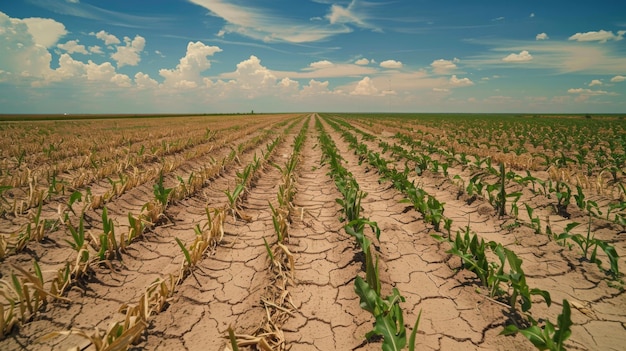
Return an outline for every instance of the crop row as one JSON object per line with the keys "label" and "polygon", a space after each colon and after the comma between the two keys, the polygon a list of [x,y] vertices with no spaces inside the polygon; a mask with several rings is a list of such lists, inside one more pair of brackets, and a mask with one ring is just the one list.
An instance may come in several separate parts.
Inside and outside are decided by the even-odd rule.
{"label": "crop row", "polygon": [[[125,237],[123,233],[118,241],[115,236],[115,229],[113,223],[108,217],[106,207],[102,213],[102,221],[103,233],[95,236],[86,232],[83,223],[83,212],[79,216],[79,224],[74,227],[66,214],[65,221],[73,241],[67,241],[76,252],[76,260],[66,263],[65,267],[59,270],[48,292],[43,289],[44,280],[37,263],[35,263],[36,276],[16,267],[25,277],[19,278],[13,273],[11,281],[2,280],[2,292],[8,303],[2,303],[2,327],[3,335],[10,332],[16,323],[24,323],[30,320],[41,305],[41,300],[45,304],[50,297],[66,301],[62,296],[72,284],[84,284],[86,275],[93,274],[91,267],[94,263],[105,264],[112,259],[120,259],[126,245],[139,236],[150,226],[156,225],[158,220],[163,217],[169,200],[179,200],[197,190],[184,187],[185,191],[181,191],[181,185],[175,188],[165,188],[162,174],[154,187],[154,199],[142,207],[142,213],[136,218],[129,212],[129,232]],[[145,328],[146,319],[153,313],[158,313],[174,290],[173,285],[180,283],[189,272],[190,252],[194,252],[196,258],[200,258],[208,246],[214,248],[223,235],[223,224],[225,208],[212,209],[206,208],[207,222],[202,228],[196,227],[197,240],[185,254],[185,259],[177,278],[172,275],[167,279],[160,279],[148,287],[137,308],[122,309],[127,311],[125,322],[114,324],[107,335],[100,342],[113,343],[112,339],[136,340],[137,330]],[[213,177],[238,160],[239,152],[233,152],[214,168],[215,172],[206,176]],[[237,150],[244,152],[255,147],[260,140],[244,142],[244,146]],[[281,136],[268,145],[264,160],[268,159]],[[91,334],[71,331],[61,334],[78,333],[83,336]],[[32,296],[27,294],[34,289],[39,295]],[[21,318],[17,320],[15,311],[20,311]],[[151,301],[160,301],[156,308]],[[92,339],[93,344],[97,346],[99,342]],[[200,242],[208,243],[204,248]],[[140,318],[137,313],[145,316]],[[8,305],[8,310],[3,309]]]}
{"label": "crop row", "polygon": [[[563,347],[562,343],[569,335],[569,326],[571,322],[569,315],[569,303],[564,299],[564,317],[559,318],[558,327],[560,332],[555,334],[554,329],[550,330],[547,324],[542,328],[529,313],[532,303],[531,295],[538,295],[543,297],[548,306],[552,303],[549,292],[535,288],[531,289],[526,282],[526,276],[521,266],[522,260],[512,251],[495,242],[486,243],[475,234],[471,236],[469,225],[464,235],[458,230],[454,239],[450,232],[452,220],[443,216],[444,209],[442,204],[407,179],[408,172],[407,167],[401,172],[389,167],[388,162],[382,158],[379,154],[368,151],[366,145],[361,143],[346,129],[342,129],[337,122],[327,119],[327,123],[341,133],[355,153],[363,156],[362,160],[366,160],[381,174],[381,181],[390,180],[395,188],[403,193],[418,211],[424,215],[424,221],[431,223],[436,231],[440,230],[439,225],[432,219],[446,221],[444,226],[448,233],[447,239],[440,235],[432,235],[436,240],[450,242],[451,248],[447,253],[460,257],[464,268],[469,270],[476,274],[483,285],[488,289],[490,297],[503,297],[508,295],[507,301],[512,314],[517,315],[517,304],[520,300],[521,311],[526,314],[531,325],[528,329],[520,328],[516,325],[507,326],[502,333],[512,333],[519,330],[526,336],[537,329],[541,330],[543,336],[540,341],[530,337],[531,342],[540,349],[546,349],[541,345],[552,345],[553,349],[559,350]],[[490,261],[486,253],[487,249],[497,256],[498,261]],[[343,127],[350,126],[342,122]]]}
{"label": "crop row", "polygon": [[[158,163],[153,167],[147,168],[142,172],[134,171],[121,177],[124,181],[115,182],[110,189],[99,195],[94,196],[88,188],[86,192],[75,191],[69,196],[65,205],[59,207],[58,212],[71,212],[75,215],[74,205],[79,203],[83,204],[80,212],[84,212],[87,208],[94,210],[100,208],[106,203],[128,191],[136,186],[147,182],[153,179],[158,179],[159,190],[163,188],[162,174],[170,173],[183,165],[184,160],[180,159],[175,163],[168,162]],[[228,165],[236,161],[239,154],[254,147],[272,133],[272,129],[264,129],[261,133],[241,143],[235,148],[231,148],[230,154],[220,162],[211,158],[210,162],[200,164],[190,171],[188,175],[178,176],[173,190],[172,199],[179,200],[193,193],[203,186],[205,181],[215,176]],[[40,217],[42,204],[40,203],[35,214],[29,216],[28,221],[12,234],[0,236],[0,259],[10,253],[21,251],[29,241],[42,241],[46,230],[52,230],[57,226],[59,221],[51,219],[44,220]],[[149,223],[153,223],[158,220],[158,203],[145,205],[146,215],[144,220]],[[241,139],[243,135],[237,133],[214,143],[209,143],[207,151],[223,148],[229,140]],[[170,177],[169,183],[174,182],[174,177]],[[283,123],[276,125],[280,127]],[[160,196],[155,192],[155,196]]]}
{"label": "crop row", "polygon": [[265,311],[264,318],[259,327],[250,334],[235,333],[233,327],[229,327],[229,336],[233,351],[237,350],[241,347],[252,346],[262,350],[286,350],[287,346],[282,329],[283,324],[293,315],[294,306],[288,289],[295,284],[295,273],[294,257],[288,247],[290,218],[293,211],[293,198],[295,194],[295,172],[300,158],[300,154],[309,125],[305,123],[294,140],[292,152],[284,165],[273,164],[280,172],[281,176],[276,196],[277,200],[276,205],[268,202],[275,236],[276,240],[263,238],[268,258],[268,268],[269,277],[262,296],[261,303]]}
{"label": "crop row", "polygon": [[323,162],[331,167],[329,176],[333,179],[337,188],[343,197],[336,200],[342,206],[342,216],[341,221],[346,223],[344,227],[345,232],[354,238],[361,249],[365,258],[365,280],[360,276],[355,277],[355,291],[360,299],[360,307],[373,315],[375,322],[373,330],[365,335],[368,340],[376,335],[383,337],[382,350],[402,350],[408,342],[409,350],[415,350],[415,338],[420,318],[418,316],[408,341],[404,324],[402,310],[399,303],[405,301],[397,288],[393,288],[390,295],[383,297],[381,293],[381,284],[378,269],[378,255],[373,253],[371,241],[366,234],[366,229],[370,228],[378,240],[381,234],[377,223],[369,220],[361,215],[361,200],[368,195],[359,188],[358,183],[342,164],[343,160],[330,136],[326,133],[319,119],[316,119],[316,127],[319,132],[319,139],[324,157]]}
{"label": "crop row", "polygon": [[[608,242],[595,237],[591,229],[592,218],[600,218],[602,212],[596,201],[586,199],[581,187],[577,187],[578,194],[571,194],[570,188],[564,183],[557,182],[559,191],[552,189],[545,192],[549,195],[553,192],[557,201],[554,205],[555,212],[564,213],[572,198],[576,200],[576,205],[587,215],[588,224],[586,232],[580,233],[571,232],[580,225],[579,221],[567,224],[562,232],[553,232],[549,222],[545,226],[545,232],[550,238],[563,246],[577,245],[581,250],[583,259],[601,266],[602,262],[596,253],[601,249],[607,257],[610,267],[608,271],[614,279],[619,279],[619,256],[614,246]],[[462,190],[471,198],[467,201],[473,201],[478,197],[484,196],[493,207],[500,218],[508,213],[514,217],[516,223],[524,223],[518,216],[519,212],[518,201],[522,196],[521,190],[509,191],[509,182],[520,184],[532,183],[534,189],[536,183],[546,183],[529,175],[523,178],[513,171],[506,172],[504,163],[500,163],[499,170],[494,169],[488,157],[487,171],[474,173],[466,187],[463,183]],[[443,221],[449,233],[451,226],[450,219],[443,217],[443,208],[436,199],[421,194],[422,190],[409,190],[407,196],[415,206],[435,228],[439,231],[438,221]],[[367,145],[359,143],[349,132],[344,132],[344,137],[350,142],[356,153],[369,160],[371,164],[383,170],[383,176],[397,184],[410,172],[407,165],[402,173],[388,169],[387,162],[376,153],[367,153]],[[437,174],[439,163],[413,149],[409,152],[397,145],[390,147],[388,143],[380,141],[379,145],[384,151],[391,150],[393,156],[415,163],[415,172],[419,176],[428,169]],[[606,220],[615,209],[613,222],[622,226],[626,225],[625,218],[626,213],[620,212],[626,210],[626,202],[622,201],[608,206]],[[534,215],[534,208],[526,203],[524,204],[529,220],[526,225],[534,229],[537,234],[542,233],[541,219]],[[375,137],[359,130],[342,120],[337,120],[342,126],[360,133],[365,140],[374,141]],[[446,162],[442,166],[444,178],[448,176]],[[416,143],[404,137],[404,144],[412,145]],[[488,177],[496,178],[492,183],[484,179]],[[463,182],[460,176],[456,175],[454,179]],[[414,193],[420,194],[417,198]],[[549,180],[550,187],[553,182]],[[405,185],[398,188],[403,189]]]}

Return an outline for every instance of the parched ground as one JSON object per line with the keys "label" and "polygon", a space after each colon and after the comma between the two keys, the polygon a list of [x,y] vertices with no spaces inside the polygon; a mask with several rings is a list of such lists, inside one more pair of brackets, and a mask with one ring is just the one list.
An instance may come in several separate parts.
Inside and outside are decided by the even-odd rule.
{"label": "parched ground", "polygon": [[[226,216],[224,237],[214,250],[210,250],[176,289],[165,310],[153,316],[135,348],[151,350],[228,350],[227,330],[231,325],[238,334],[252,334],[263,321],[266,312],[261,303],[266,287],[271,280],[264,240],[275,242],[270,203],[275,206],[281,172],[270,163],[283,166],[292,153],[294,138],[305,123],[309,126],[297,169],[296,190],[287,246],[293,255],[295,263],[295,280],[287,290],[294,309],[282,328],[287,350],[380,350],[381,340],[366,341],[364,336],[373,327],[373,316],[359,307],[359,299],[354,290],[354,278],[363,274],[361,252],[352,238],[344,232],[336,199],[341,197],[328,173],[329,167],[321,163],[322,154],[314,124],[317,114],[302,117],[283,137],[270,159],[247,190],[241,207],[248,220]],[[449,246],[430,237],[435,232],[413,208],[402,202],[403,196],[386,182],[365,162],[360,165],[357,157],[340,135],[325,122],[324,127],[336,144],[346,167],[368,195],[363,201],[363,215],[378,223],[381,230],[380,240],[371,238],[378,257],[383,296],[396,287],[406,299],[401,304],[408,333],[421,311],[416,343],[419,350],[533,350],[532,344],[522,336],[498,335],[511,318],[507,305],[488,297],[471,272],[459,270],[460,261],[446,253]],[[255,127],[235,142],[239,143],[261,134],[262,128],[272,128],[277,133],[241,154],[237,161],[225,166],[218,176],[207,180],[199,191],[168,206],[165,213],[167,217],[129,247],[113,266],[93,264],[95,275],[67,293],[70,303],[51,302],[28,323],[17,328],[0,342],[0,350],[65,350],[71,347],[94,349],[87,340],[75,335],[42,340],[43,336],[53,331],[107,329],[109,324],[124,317],[118,310],[123,303],[136,302],[154,279],[179,273],[184,257],[174,238],[189,244],[195,237],[194,226],[206,222],[205,208],[223,208],[228,202],[225,192],[234,188],[237,172],[265,152],[266,144],[287,127],[269,122]],[[428,192],[445,204],[445,214],[454,221],[455,229],[467,225],[484,239],[501,243],[522,258],[529,285],[550,291],[554,304],[549,308],[539,299],[533,305],[533,315],[555,321],[565,297],[572,303],[573,334],[567,345],[569,349],[620,350],[626,342],[626,294],[612,285],[597,265],[579,261],[578,253],[564,248],[525,227],[506,229],[487,202],[480,199],[469,204],[458,196],[458,187],[448,178],[427,172],[421,177],[411,176]],[[15,264],[30,270],[34,258],[48,274],[73,258],[74,252],[65,241],[69,234],[60,228],[41,243],[31,242],[23,253],[8,256],[2,263],[2,279],[6,280]],[[106,205],[119,231],[127,230],[127,212],[139,213],[143,204],[151,199],[153,182],[136,186]],[[235,140],[184,162],[167,178],[168,184],[176,184],[175,175],[187,176],[204,165],[227,157]],[[103,226],[98,222],[102,209],[87,212],[91,231],[96,231]],[[2,220],[0,232],[9,232],[15,222]],[[614,243],[620,255],[624,254],[624,240],[620,237]],[[56,203],[50,203],[46,213],[53,219]],[[556,231],[566,226],[556,218],[552,222]],[[371,150],[380,151],[377,142],[366,142]],[[467,176],[462,169],[450,169],[450,173]],[[399,160],[397,166],[402,168],[405,161]]]}

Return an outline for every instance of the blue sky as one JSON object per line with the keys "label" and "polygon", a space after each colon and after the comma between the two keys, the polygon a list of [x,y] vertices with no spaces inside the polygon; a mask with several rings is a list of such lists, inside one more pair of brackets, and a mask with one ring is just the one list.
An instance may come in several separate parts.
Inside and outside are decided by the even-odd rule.
{"label": "blue sky", "polygon": [[601,1],[431,1],[409,0],[375,1],[289,0],[159,0],[148,1],[40,0],[13,0],[0,2],[0,113],[174,113],[328,111],[385,112],[483,112],[626,113],[626,7],[621,0]]}

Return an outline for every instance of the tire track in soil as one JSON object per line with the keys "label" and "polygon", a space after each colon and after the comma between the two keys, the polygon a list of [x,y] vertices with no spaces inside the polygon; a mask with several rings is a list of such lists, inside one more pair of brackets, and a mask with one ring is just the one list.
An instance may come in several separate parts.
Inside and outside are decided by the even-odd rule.
{"label": "tire track in soil", "polygon": [[[553,304],[550,308],[539,299],[535,299],[532,309],[534,316],[546,317],[554,322],[562,307],[561,303],[563,299],[576,303],[580,308],[572,307],[573,332],[571,339],[567,341],[568,346],[583,349],[614,349],[615,345],[622,345],[625,341],[622,333],[615,332],[610,334],[601,331],[600,325],[616,330],[625,330],[626,312],[623,307],[626,303],[626,293],[609,286],[606,275],[593,263],[581,262],[579,252],[567,250],[553,242],[548,240],[546,235],[536,235],[533,230],[524,226],[508,231],[501,229],[504,221],[495,217],[495,210],[484,200],[477,199],[470,206],[464,201],[456,198],[457,186],[448,179],[426,170],[421,177],[414,177],[415,183],[445,204],[445,215],[453,219],[457,226],[466,225],[471,218],[470,229],[486,240],[493,240],[512,250],[522,259],[529,286],[544,289],[551,293]],[[365,141],[358,135],[360,141],[365,143],[371,151],[381,151],[377,143]],[[400,169],[404,167],[404,162],[390,162]],[[387,160],[393,160],[388,155]],[[444,251],[449,248],[444,245]],[[607,260],[603,258],[606,266]]]}
{"label": "tire track in soil", "polygon": [[344,232],[342,223],[338,221],[340,207],[334,200],[341,197],[335,186],[334,181],[327,176],[329,169],[328,165],[320,166],[322,152],[317,143],[318,133],[313,124],[313,118],[308,118],[309,125],[307,137],[302,149],[296,184],[297,191],[293,201],[298,213],[303,210],[302,219],[296,215],[289,230],[290,235],[289,246],[295,257],[295,265],[297,285],[290,290],[297,311],[295,316],[287,321],[284,326],[286,344],[294,350],[368,350],[380,350],[380,344],[373,344],[360,347],[364,340],[364,336],[372,327],[371,316],[360,308],[358,296],[354,293],[353,282],[355,277],[361,270],[359,262],[354,261],[356,251],[353,239]]}
{"label": "tire track in soil", "polygon": [[[224,240],[210,256],[199,263],[194,271],[195,276],[188,277],[179,288],[169,308],[156,316],[149,329],[149,338],[139,346],[146,349],[155,350],[173,349],[180,350],[222,350],[226,344],[227,328],[231,323],[237,333],[251,333],[262,323],[265,312],[259,302],[268,281],[267,256],[263,238],[273,240],[274,232],[269,202],[276,206],[276,196],[281,175],[279,170],[267,163],[265,168],[252,186],[243,204],[245,214],[253,218],[249,223],[241,220],[233,221],[232,216],[227,216],[224,224],[225,232]],[[293,147],[293,139],[299,129],[298,124],[285,136],[272,157],[273,162],[280,164],[287,159]],[[197,205],[190,204],[189,210],[193,211]]]}
{"label": "tire track in soil", "polygon": [[[95,265],[96,277],[89,280],[85,291],[70,290],[66,296],[73,302],[67,305],[54,303],[45,311],[40,312],[35,320],[20,327],[19,333],[10,336],[0,343],[2,348],[13,349],[38,350],[44,348],[64,350],[77,345],[84,346],[89,345],[86,340],[76,336],[60,337],[41,343],[37,339],[52,331],[68,330],[72,328],[90,331],[96,326],[102,330],[106,330],[111,322],[124,318],[117,312],[121,305],[128,302],[135,303],[149,284],[159,277],[166,278],[169,273],[175,274],[179,271],[182,258],[182,252],[174,240],[176,236],[188,245],[195,235],[193,228],[195,224],[206,221],[205,206],[220,207],[227,203],[227,198],[223,191],[233,187],[236,171],[252,161],[254,154],[265,148],[267,140],[254,149],[240,156],[241,166],[231,166],[202,189],[210,194],[210,198],[200,193],[192,197],[169,205],[165,212],[175,221],[169,224],[157,226],[144,234],[144,238],[134,242],[127,249],[127,253],[122,255],[123,262],[115,262],[115,272]],[[109,209],[110,217],[121,219],[129,204],[138,210],[142,204],[153,196],[150,192],[139,187],[118,199]],[[119,224],[117,220],[115,229],[124,230]],[[230,150],[223,150],[225,157]],[[73,250],[70,254],[73,258],[75,254]],[[63,260],[63,256],[53,258]]]}
{"label": "tire track in soil", "polygon": [[407,302],[401,303],[408,334],[420,310],[423,310],[416,340],[417,348],[435,350],[532,350],[532,345],[521,335],[514,337],[505,337],[497,335],[506,321],[505,310],[501,305],[494,303],[475,291],[466,281],[473,278],[469,272],[463,271],[457,273],[450,266],[446,246],[439,243],[429,236],[433,232],[423,223],[421,214],[412,209],[406,210],[406,205],[398,202],[404,198],[399,192],[389,188],[389,184],[379,184],[379,175],[372,169],[364,164],[359,167],[357,158],[340,135],[324,122],[324,127],[335,142],[340,153],[347,161],[346,167],[353,175],[358,182],[362,190],[369,194],[362,202],[365,216],[378,223],[381,230],[380,244],[373,237],[373,243],[379,246],[379,265],[383,296],[390,293],[391,287],[397,287]]}

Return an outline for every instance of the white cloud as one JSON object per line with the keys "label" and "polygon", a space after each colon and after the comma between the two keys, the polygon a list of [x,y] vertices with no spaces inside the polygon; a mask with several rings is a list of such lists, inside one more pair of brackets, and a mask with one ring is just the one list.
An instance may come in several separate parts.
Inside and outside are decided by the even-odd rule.
{"label": "white cloud", "polygon": [[113,83],[120,87],[128,88],[132,86],[132,82],[130,78],[126,75],[122,74],[116,74],[109,80]]}
{"label": "white cloud", "polygon": [[581,42],[596,41],[601,43],[605,43],[610,40],[618,41],[622,40],[626,32],[626,31],[622,30],[618,31],[616,36],[612,31],[599,30],[601,31],[593,31],[582,33],[577,33],[568,38],[569,40],[573,40]]}
{"label": "white cloud", "polygon": [[591,82],[587,85],[591,87],[594,86],[601,85],[603,84],[601,80],[595,79],[591,81]]}
{"label": "white cloud", "polygon": [[612,77],[610,81],[613,82],[613,83],[626,81],[626,77],[625,76],[617,75],[613,77]]}
{"label": "white cloud", "polygon": [[605,95],[614,96],[618,94],[615,94],[617,93],[600,90],[594,90],[582,88],[572,88],[567,90],[567,92],[571,94],[577,94],[589,96],[596,96]]}
{"label": "white cloud", "polygon": [[340,24],[352,24],[364,28],[368,28],[373,29],[378,31],[379,29],[370,24],[365,21],[365,16],[357,13],[357,8],[358,2],[354,0],[347,7],[343,7],[340,5],[332,4],[328,14],[325,17],[331,25]]}
{"label": "white cloud", "polygon": [[54,46],[62,36],[68,33],[67,32],[63,24],[52,19],[44,18],[23,18],[22,22],[26,24],[28,28],[28,32],[32,35],[35,43],[48,48]]}
{"label": "white cloud", "polygon": [[380,63],[380,67],[384,68],[397,69],[402,68],[403,66],[402,62],[394,60],[387,60]]}
{"label": "white cloud", "polygon": [[371,62],[366,58],[362,58],[357,60],[356,59],[355,64],[360,65],[367,65]]}
{"label": "white cloud", "polygon": [[299,88],[299,83],[296,81],[292,80],[286,77],[284,78],[278,82],[278,86],[282,92],[283,93],[294,93],[298,92]]}
{"label": "white cloud", "polygon": [[438,88],[436,87],[431,90],[438,93],[448,93],[450,90],[447,88]]}
{"label": "white cloud", "polygon": [[70,40],[63,44],[58,44],[57,47],[65,51],[69,54],[75,53],[88,54],[90,54],[89,53],[84,45],[79,44],[79,40]]}
{"label": "white cloud", "polygon": [[140,59],[140,52],[144,49],[145,45],[145,39],[138,35],[132,40],[128,37],[124,37],[125,46],[117,46],[115,53],[111,54],[111,58],[112,58],[117,62],[117,66],[121,67],[125,65],[135,66],[139,63]]}
{"label": "white cloud", "polygon": [[548,33],[543,32],[536,35],[536,40],[545,40],[549,39],[548,35],[546,34]]}
{"label": "white cloud", "polygon": [[466,86],[470,86],[475,84],[468,78],[457,78],[457,76],[453,74],[449,80],[449,83],[453,86],[461,87]]}
{"label": "white cloud", "polygon": [[430,65],[435,73],[440,74],[447,74],[456,69],[457,67],[456,63],[460,62],[460,60],[456,58],[455,59],[451,60],[440,59],[433,61]]}
{"label": "white cloud", "polygon": [[350,94],[353,95],[365,95],[367,96],[378,95],[378,90],[375,86],[373,81],[369,77],[365,77],[360,81],[358,82],[355,88]]}
{"label": "white cloud", "polygon": [[250,58],[239,63],[235,72],[236,81],[239,88],[244,90],[248,90],[248,96],[251,97],[261,94],[266,89],[273,87],[276,83],[277,79],[269,69],[261,65],[260,59],[253,55]]}
{"label": "white cloud", "polygon": [[[321,21],[310,21],[306,24],[278,15],[267,9],[260,8],[259,2],[245,4],[245,6],[228,3],[223,0],[188,0],[193,3],[209,10],[211,15],[222,18],[228,23],[219,31],[218,36],[222,36],[232,33],[267,42],[285,41],[295,43],[299,43],[319,41],[338,34],[351,32],[353,30],[345,25],[348,19],[344,16],[333,17],[339,22],[331,25]],[[365,22],[356,17],[348,22],[365,26]],[[355,15],[351,10],[350,14]]]}
{"label": "white cloud", "polygon": [[502,61],[507,62],[527,62],[532,60],[533,58],[531,54],[526,50],[522,50],[519,54],[512,53],[502,59]]}
{"label": "white cloud", "polygon": [[89,52],[93,53],[94,54],[103,54],[102,48],[100,46],[96,45],[89,47]]}
{"label": "white cloud", "polygon": [[534,18],[535,17],[535,13],[531,13],[529,16],[530,18]]}
{"label": "white cloud", "polygon": [[110,34],[103,30],[102,30],[97,33],[91,32],[90,35],[92,35],[101,40],[104,41],[105,45],[116,45],[121,43],[121,41],[114,35]]}
{"label": "white cloud", "polygon": [[79,3],[79,0],[66,0],[67,2],[72,3]]}
{"label": "white cloud", "polygon": [[[300,71],[272,71],[273,74],[279,78],[288,77],[294,79],[313,79],[339,77],[362,77],[362,76],[375,74],[379,72],[378,70],[372,67],[367,67],[354,64],[337,64],[321,61],[310,65]],[[230,74],[226,74],[222,77],[230,78]]]}
{"label": "white cloud", "polygon": [[[26,23],[19,19],[11,18],[0,11],[0,54],[0,67],[2,67],[4,80],[9,79],[6,77],[34,77],[41,78],[51,73],[50,64],[52,57],[48,51],[41,43],[41,38],[37,39],[32,34],[30,29]],[[38,39],[40,43],[36,43]]]}
{"label": "white cloud", "polygon": [[90,60],[86,63],[75,60],[68,54],[64,52],[59,59],[59,66],[50,77],[48,81],[56,81],[72,79],[85,79],[86,81],[101,82],[106,82],[121,87],[131,87],[131,79],[125,75],[117,73],[114,66],[109,62],[105,62],[101,64],[97,64]]}
{"label": "white cloud", "polygon": [[150,77],[148,74],[145,74],[141,72],[139,72],[135,74],[134,78],[136,86],[141,89],[150,88],[155,88],[158,86],[158,82]]}
{"label": "white cloud", "polygon": [[196,83],[201,81],[200,73],[210,68],[212,62],[207,58],[223,50],[216,46],[208,46],[199,41],[197,42],[188,42],[186,55],[180,59],[178,64],[175,69],[160,69],[158,74],[165,78],[164,85],[169,85],[174,86],[178,85],[189,86],[188,82],[192,82]]}
{"label": "white cloud", "polygon": [[329,82],[327,81],[322,82],[313,79],[311,80],[310,80],[308,85],[304,86],[301,91],[301,95],[305,96],[310,95],[315,95],[326,94],[330,92],[328,89]]}
{"label": "white cloud", "polygon": [[309,66],[314,69],[318,69],[327,68],[334,66],[335,65],[331,62],[327,60],[321,60],[323,61],[319,61],[311,63]]}

